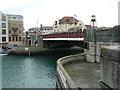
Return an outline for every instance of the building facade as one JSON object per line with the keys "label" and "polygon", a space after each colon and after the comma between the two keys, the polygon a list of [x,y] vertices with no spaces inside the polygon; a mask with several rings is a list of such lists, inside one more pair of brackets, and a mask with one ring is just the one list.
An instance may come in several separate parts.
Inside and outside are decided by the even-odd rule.
{"label": "building facade", "polygon": [[42,32],[41,34],[43,35],[53,33],[53,26],[41,26],[41,28],[40,28]]}
{"label": "building facade", "polygon": [[24,29],[23,24],[23,17],[21,15],[17,15],[7,14],[8,20],[8,32],[9,44],[12,45],[22,46],[23,44],[23,33]]}
{"label": "building facade", "polygon": [[45,35],[48,34],[53,33],[53,26],[42,26],[41,24],[41,27],[34,27],[27,29],[29,30],[25,32],[25,37],[24,42],[26,46],[35,46],[35,44],[37,41],[38,43],[41,37],[41,35]]}
{"label": "building facade", "polygon": [[28,31],[30,36],[31,35],[35,34],[42,35],[53,33],[53,26],[42,26],[42,24],[40,28],[36,27],[30,28]]}
{"label": "building facade", "polygon": [[6,14],[4,14],[4,13],[0,11],[0,45],[4,44],[8,44],[8,22]]}
{"label": "building facade", "polygon": [[[67,32],[72,29],[71,28],[74,28],[75,31],[77,29],[77,30],[80,30],[83,31],[84,29],[87,29],[87,28],[81,20],[77,20],[76,18],[73,17],[65,16],[65,17],[63,17],[62,19],[59,19],[59,20],[54,22],[53,28],[54,32]],[[72,30],[73,30],[73,29]]]}

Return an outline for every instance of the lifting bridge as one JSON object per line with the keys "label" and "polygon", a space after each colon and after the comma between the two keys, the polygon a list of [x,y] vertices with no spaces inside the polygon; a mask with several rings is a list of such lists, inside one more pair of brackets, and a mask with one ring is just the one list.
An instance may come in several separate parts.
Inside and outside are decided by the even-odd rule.
{"label": "lifting bridge", "polygon": [[42,36],[43,40],[43,47],[46,48],[69,48],[74,46],[78,46],[82,48],[87,48],[86,45],[86,43],[84,41],[84,32],[67,32],[69,33],[65,32],[63,33],[57,33],[45,35]]}

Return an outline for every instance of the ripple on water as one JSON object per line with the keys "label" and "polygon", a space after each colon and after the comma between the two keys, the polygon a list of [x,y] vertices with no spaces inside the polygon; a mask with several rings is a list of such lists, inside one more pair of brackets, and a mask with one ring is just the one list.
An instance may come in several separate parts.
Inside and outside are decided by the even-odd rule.
{"label": "ripple on water", "polygon": [[49,55],[33,56],[27,57],[29,56],[15,56],[17,55],[3,56],[2,59],[2,87],[5,88],[55,88],[56,84],[55,79],[56,63],[56,60],[61,57],[67,55],[75,53],[80,53],[80,51],[75,52],[73,51],[67,51],[67,53],[65,53],[66,50],[65,51],[64,49],[64,54],[62,50],[60,54],[60,52],[55,54]]}
{"label": "ripple on water", "polygon": [[56,63],[56,59],[48,58],[50,56],[37,56],[33,57],[35,56],[30,57],[22,56],[13,56],[9,55],[11,56],[4,56],[3,59],[3,74],[2,72],[3,76],[2,78],[3,82],[3,88],[55,88],[55,77]]}

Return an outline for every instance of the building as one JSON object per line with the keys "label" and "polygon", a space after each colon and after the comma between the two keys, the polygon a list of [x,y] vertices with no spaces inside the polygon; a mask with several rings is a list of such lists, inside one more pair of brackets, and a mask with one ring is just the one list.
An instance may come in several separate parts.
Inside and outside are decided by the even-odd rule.
{"label": "building", "polygon": [[8,22],[6,14],[4,14],[4,13],[0,11],[0,46],[3,44],[8,44]]}
{"label": "building", "polygon": [[61,19],[59,19],[59,20],[54,22],[53,28],[54,32],[68,32],[68,31],[72,29],[70,28],[74,28],[75,31],[77,29],[78,31],[78,29],[82,31],[86,29],[87,28],[81,20],[77,20],[76,18],[68,16],[66,16]]}
{"label": "building", "polygon": [[31,35],[35,34],[42,35],[53,33],[53,26],[42,26],[42,24],[40,28],[36,27],[30,28],[28,31],[30,36]]}
{"label": "building", "polygon": [[40,28],[42,32],[41,34],[43,35],[53,33],[53,26],[41,26],[41,28]]}
{"label": "building", "polygon": [[24,31],[23,22],[23,17],[20,15],[7,14],[8,20],[8,34],[9,40],[9,44],[12,45],[22,46],[23,44],[23,29]]}
{"label": "building", "polygon": [[25,32],[25,37],[24,41],[26,46],[35,46],[35,44],[37,41],[38,43],[41,37],[41,35],[43,35],[53,33],[53,26],[42,26],[41,24],[41,27],[34,27],[27,29],[29,30]]}

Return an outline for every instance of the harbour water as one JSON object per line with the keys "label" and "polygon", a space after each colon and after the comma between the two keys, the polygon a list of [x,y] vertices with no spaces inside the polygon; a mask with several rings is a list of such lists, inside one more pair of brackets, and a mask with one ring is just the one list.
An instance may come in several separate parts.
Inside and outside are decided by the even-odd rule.
{"label": "harbour water", "polygon": [[2,88],[55,88],[56,86],[55,76],[56,68],[56,62],[58,58],[68,55],[78,53],[80,53],[80,50],[71,50],[67,51],[62,51],[55,53],[57,52],[41,55],[35,55],[28,57],[30,56],[13,55],[6,56],[2,56]]}

